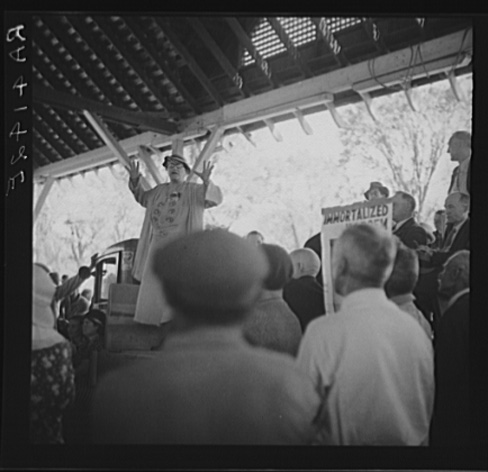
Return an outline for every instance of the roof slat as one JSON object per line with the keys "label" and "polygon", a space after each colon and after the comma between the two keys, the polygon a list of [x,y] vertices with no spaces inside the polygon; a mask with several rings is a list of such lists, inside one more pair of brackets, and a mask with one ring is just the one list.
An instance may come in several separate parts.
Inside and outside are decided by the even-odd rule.
{"label": "roof slat", "polygon": [[[141,44],[151,56],[164,73],[170,82],[172,83],[195,114],[201,113],[201,110],[193,96],[182,83],[178,75],[178,69],[174,61],[168,56],[162,56],[164,55],[153,46],[153,39],[148,37],[146,31],[141,28],[133,19],[126,18],[126,21]],[[152,18],[149,20],[160,30],[159,25],[156,24]]]}
{"label": "roof slat", "polygon": [[242,96],[247,97],[250,95],[250,91],[237,70],[234,67],[219,46],[212,37],[203,24],[197,17],[189,17],[187,20],[201,40],[212,54],[226,74],[236,86]]}
{"label": "roof slat", "polygon": [[127,64],[129,65],[145,86],[154,96],[160,104],[164,107],[168,113],[172,107],[168,103],[166,99],[160,91],[161,90],[161,86],[154,83],[152,78],[147,75],[139,63],[135,59],[136,55],[132,53],[126,45],[128,43],[127,39],[123,41],[114,30],[114,28],[110,23],[108,19],[101,17],[97,17],[96,21],[103,29],[105,34],[113,45],[115,46],[122,55]]}
{"label": "roof slat", "polygon": [[226,17],[225,19],[228,24],[230,28],[236,36],[242,46],[246,48],[256,61],[259,69],[263,74],[269,84],[275,88],[278,86],[275,80],[272,76],[272,72],[269,64],[261,55],[257,49],[244,29],[236,18],[230,17]]}
{"label": "roof slat", "polygon": [[40,106],[35,108],[34,113],[38,115],[40,119],[48,125],[54,133],[58,133],[61,138],[66,146],[68,146],[74,155],[79,154],[86,151],[85,146],[80,146],[79,142],[74,138],[74,136],[67,132],[65,127],[64,127],[49,113],[49,109],[45,106]]}
{"label": "roof slat", "polygon": [[286,48],[289,55],[293,60],[299,69],[305,77],[310,78],[312,74],[308,66],[305,62],[301,56],[299,52],[285,30],[280,23],[277,18],[268,17],[267,20],[278,36]]}
{"label": "roof slat", "polygon": [[156,18],[156,21],[172,44],[179,52],[186,62],[189,68],[199,81],[203,87],[216,104],[220,106],[224,105],[224,101],[210,80],[201,68],[198,63],[181,41],[171,26],[169,21],[160,18]]}

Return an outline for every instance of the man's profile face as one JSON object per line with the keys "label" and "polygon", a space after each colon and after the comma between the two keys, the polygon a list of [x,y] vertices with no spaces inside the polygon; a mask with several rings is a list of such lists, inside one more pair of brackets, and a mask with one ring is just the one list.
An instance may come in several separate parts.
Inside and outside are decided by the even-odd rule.
{"label": "man's profile face", "polygon": [[368,199],[369,201],[378,199],[385,198],[385,197],[378,188],[374,188],[368,192]]}
{"label": "man's profile face", "polygon": [[455,137],[451,137],[448,143],[448,148],[447,152],[451,157],[451,161],[460,162],[463,158],[466,152],[466,146],[463,141],[459,139]]}
{"label": "man's profile face", "polygon": [[450,298],[453,294],[455,283],[455,277],[453,277],[454,271],[454,265],[452,261],[448,261],[444,266],[438,277],[438,290],[440,295],[445,298]]}
{"label": "man's profile face", "polygon": [[398,193],[394,195],[392,200],[393,204],[392,212],[392,216],[393,220],[397,222],[407,218],[408,214],[408,201],[404,200],[401,194]]}

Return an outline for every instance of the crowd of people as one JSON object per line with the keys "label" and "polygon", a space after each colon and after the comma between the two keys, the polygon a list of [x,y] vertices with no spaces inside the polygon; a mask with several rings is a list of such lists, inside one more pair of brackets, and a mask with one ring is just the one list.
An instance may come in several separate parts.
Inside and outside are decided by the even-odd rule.
{"label": "crowd of people", "polygon": [[[336,241],[331,262],[334,290],[340,297],[340,306],[332,313],[325,312],[320,233],[293,252],[267,242],[258,230],[241,237],[223,229],[203,230],[202,211],[222,201],[221,190],[210,181],[212,166],[206,164],[200,176],[203,185],[184,181],[192,172],[184,157],[171,155],[163,161],[171,182],[143,191],[137,166],[130,165],[130,188],[138,202],[147,207],[144,231],[151,235],[138,249],[144,252],[136,266],[141,282],[136,322],[168,326],[167,335],[152,356],[132,359],[98,379],[91,405],[90,442],[97,444],[246,444],[467,447],[469,443],[469,184],[469,142],[464,132],[454,133],[447,150],[459,164],[447,195],[444,210],[435,213],[435,232],[431,235],[416,219],[416,200],[405,190],[393,193],[393,231],[365,223],[348,226]],[[66,332],[56,322],[57,304],[80,286],[92,268],[81,268],[76,281],[57,285],[46,267],[35,264],[34,280],[31,430],[34,442],[62,442],[62,414],[73,400],[75,371],[91,356],[103,348],[104,313],[96,310],[69,311]],[[390,198],[390,191],[379,182],[372,182],[364,197],[368,200]]]}

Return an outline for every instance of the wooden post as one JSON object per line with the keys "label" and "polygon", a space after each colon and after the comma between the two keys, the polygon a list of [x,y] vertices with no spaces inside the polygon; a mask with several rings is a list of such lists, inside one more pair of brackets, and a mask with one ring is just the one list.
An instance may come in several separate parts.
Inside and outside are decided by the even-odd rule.
{"label": "wooden post", "polygon": [[46,180],[43,186],[41,193],[38,198],[35,206],[34,213],[34,222],[36,221],[44,204],[49,193],[55,181],[54,177],[49,176]]}

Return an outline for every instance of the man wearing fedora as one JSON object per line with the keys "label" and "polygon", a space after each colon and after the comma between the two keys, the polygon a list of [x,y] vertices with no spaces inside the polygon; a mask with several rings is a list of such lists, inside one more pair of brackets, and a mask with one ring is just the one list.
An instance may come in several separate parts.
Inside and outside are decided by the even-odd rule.
{"label": "man wearing fedora", "polygon": [[366,200],[372,200],[382,198],[388,198],[389,194],[389,192],[388,188],[384,186],[379,182],[371,182],[370,187],[364,194]]}
{"label": "man wearing fedora", "polygon": [[213,207],[221,203],[223,199],[221,189],[209,180],[214,166],[205,162],[202,172],[193,171],[203,182],[203,184],[190,182],[186,179],[190,173],[190,168],[184,157],[175,154],[165,157],[163,164],[169,176],[169,182],[161,184],[147,191],[142,188],[138,162],[132,160],[128,169],[130,175],[129,188],[139,204],[146,208],[146,212],[134,262],[133,276],[141,281],[134,320],[140,323],[158,326],[171,320],[172,316],[169,308],[164,301],[155,276],[148,262],[152,260],[155,251],[163,247],[171,241],[184,235],[203,229],[203,214],[205,209]]}

